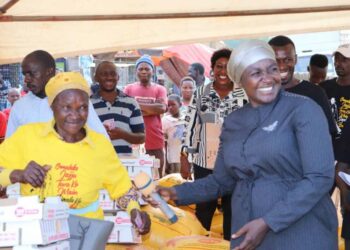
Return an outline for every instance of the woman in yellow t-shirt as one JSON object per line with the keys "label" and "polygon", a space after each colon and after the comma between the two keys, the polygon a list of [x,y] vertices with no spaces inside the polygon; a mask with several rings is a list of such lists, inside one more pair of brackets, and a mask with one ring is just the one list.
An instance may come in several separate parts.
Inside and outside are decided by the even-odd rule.
{"label": "woman in yellow t-shirt", "polygon": [[[49,104],[53,112],[54,119],[49,122],[27,124],[22,126],[0,146],[0,186],[6,186],[12,183],[21,182],[21,195],[38,195],[42,198],[58,195],[69,204],[71,213],[91,218],[103,218],[103,212],[98,204],[99,189],[107,189],[112,199],[116,200],[119,206],[130,213],[132,222],[136,225],[142,235],[150,230],[150,219],[147,213],[139,211],[136,194],[133,190],[131,182],[126,170],[122,165],[109,140],[103,135],[91,130],[85,125],[87,120],[89,107],[89,86],[81,74],[74,72],[67,72],[58,74],[49,81],[45,88]],[[141,218],[142,222],[135,223],[136,218]]]}

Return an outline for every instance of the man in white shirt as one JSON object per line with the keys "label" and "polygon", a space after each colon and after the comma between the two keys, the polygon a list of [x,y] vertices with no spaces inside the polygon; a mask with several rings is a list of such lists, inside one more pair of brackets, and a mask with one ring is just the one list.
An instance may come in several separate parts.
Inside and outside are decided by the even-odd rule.
{"label": "man in white shirt", "polygon": [[[27,55],[22,62],[22,73],[24,76],[24,80],[30,92],[15,103],[11,110],[7,126],[6,137],[11,136],[19,126],[29,123],[38,122],[45,122],[53,119],[53,114],[48,103],[45,91],[45,87],[50,78],[54,76],[56,67],[54,58],[47,52],[42,50],[37,50]],[[108,138],[108,136],[102,124],[93,108],[91,103],[89,103],[89,112],[87,124],[91,129],[103,134]]]}

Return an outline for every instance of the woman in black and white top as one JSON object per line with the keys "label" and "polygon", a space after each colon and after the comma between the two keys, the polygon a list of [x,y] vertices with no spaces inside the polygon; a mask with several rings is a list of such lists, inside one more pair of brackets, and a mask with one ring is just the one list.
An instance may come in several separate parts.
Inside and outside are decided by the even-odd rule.
{"label": "woman in black and white top", "polygon": [[[197,89],[188,108],[186,116],[186,126],[181,157],[181,173],[183,178],[190,178],[190,160],[193,164],[194,179],[199,179],[212,174],[216,155],[216,149],[215,145],[219,142],[219,137],[222,123],[228,114],[242,107],[247,101],[243,89],[234,89],[234,85],[227,75],[227,64],[231,54],[231,50],[227,49],[220,49],[213,53],[211,60],[211,66],[213,73],[213,82],[202,86]],[[217,200],[196,204],[196,216],[207,230],[210,230],[211,221],[217,205]],[[231,218],[230,197],[225,197],[221,200],[224,212],[224,238],[230,240],[230,225]]]}

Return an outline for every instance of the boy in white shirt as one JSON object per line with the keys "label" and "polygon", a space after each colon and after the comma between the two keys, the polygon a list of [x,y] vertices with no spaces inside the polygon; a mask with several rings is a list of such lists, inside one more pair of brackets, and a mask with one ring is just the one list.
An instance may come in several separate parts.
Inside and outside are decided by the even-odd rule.
{"label": "boy in white shirt", "polygon": [[180,173],[180,161],[181,141],[184,131],[185,127],[184,116],[180,111],[181,103],[181,98],[177,95],[173,94],[168,97],[168,112],[162,119],[162,126],[165,139],[166,163],[166,168],[165,170],[166,174],[175,173]]}

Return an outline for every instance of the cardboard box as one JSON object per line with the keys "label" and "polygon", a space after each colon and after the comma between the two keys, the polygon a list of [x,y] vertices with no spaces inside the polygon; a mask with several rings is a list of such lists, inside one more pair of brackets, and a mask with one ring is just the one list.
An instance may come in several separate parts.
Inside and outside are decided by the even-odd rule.
{"label": "cardboard box", "polygon": [[210,169],[214,169],[215,164],[218,152],[220,141],[220,137],[222,128],[222,124],[220,123],[206,123],[206,131],[205,129],[207,141],[206,144],[206,154],[207,168]]}
{"label": "cardboard box", "polygon": [[16,246],[11,250],[70,250],[70,246],[69,241],[65,240],[67,241],[62,241],[48,245],[44,246],[34,246],[36,245],[28,246]]}
{"label": "cardboard box", "polygon": [[68,218],[68,205],[61,201],[60,197],[48,197],[44,203],[40,203],[38,196],[28,196],[24,197],[3,199],[0,200],[0,223],[5,222],[16,222],[32,220],[45,219],[43,220],[55,219]]}
{"label": "cardboard box", "polygon": [[[147,203],[144,199],[143,201],[142,194],[138,191],[137,190],[138,194],[138,200],[137,200],[140,206],[148,205],[148,201]],[[119,207],[117,201],[116,203],[115,201],[114,206],[112,211],[108,210],[105,211],[110,212],[114,213],[118,211],[124,211],[126,210]]]}
{"label": "cardboard box", "polygon": [[[101,189],[99,193],[100,193],[99,198],[99,204],[103,211],[108,214],[109,213],[114,213],[114,212],[122,210],[114,200],[111,200],[107,190]],[[142,196],[140,192],[139,194],[138,203],[141,205],[148,205],[148,203],[142,199]]]}
{"label": "cardboard box", "polygon": [[53,220],[33,220],[17,222],[1,223],[2,230],[0,232],[0,246],[7,246],[26,245],[39,244],[43,245],[48,244],[69,238],[69,228],[67,219],[55,219]]}
{"label": "cardboard box", "polygon": [[110,243],[141,243],[142,241],[141,237],[138,233],[136,229],[134,227],[131,222],[130,217],[127,213],[127,212],[122,211],[118,211],[116,216],[105,216],[104,220],[108,221],[112,221],[114,223],[114,227],[111,233],[107,242]]}
{"label": "cardboard box", "polygon": [[19,198],[20,194],[20,183],[16,183],[11,185],[10,185],[6,187],[6,194],[8,197],[9,198]]}
{"label": "cardboard box", "polygon": [[121,161],[124,166],[128,166],[143,167],[153,167],[154,165],[154,157],[147,155],[143,155],[139,157],[127,156],[124,155],[124,156],[120,158]]}
{"label": "cardboard box", "polygon": [[107,190],[102,189],[102,190],[99,191],[99,204],[102,209],[102,210],[107,211],[114,210],[115,206],[115,203],[113,199],[112,201],[109,195]]}
{"label": "cardboard box", "polygon": [[146,173],[150,176],[155,180],[159,179],[159,174],[158,170],[159,166],[158,159],[155,159],[155,158],[148,155],[143,155],[139,157],[128,156],[119,157],[122,163],[127,169],[129,175],[132,180],[137,174],[138,174],[142,171]]}
{"label": "cardboard box", "polygon": [[51,197],[46,199],[45,203],[39,203],[39,200],[37,196],[30,196],[26,197],[21,197],[17,199],[12,198],[0,200],[0,246],[33,245],[43,245],[48,244],[69,238],[68,213],[68,204],[61,202],[60,197]]}

